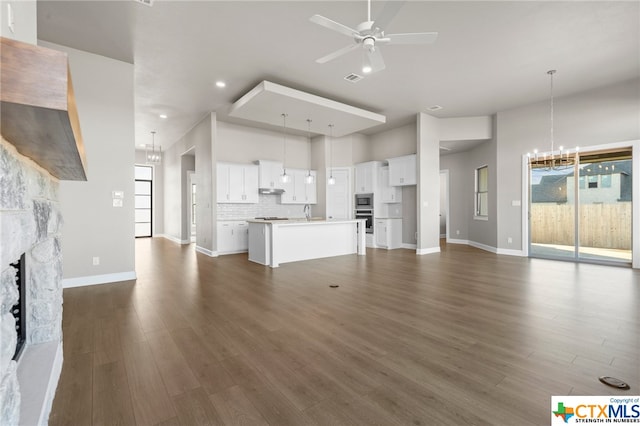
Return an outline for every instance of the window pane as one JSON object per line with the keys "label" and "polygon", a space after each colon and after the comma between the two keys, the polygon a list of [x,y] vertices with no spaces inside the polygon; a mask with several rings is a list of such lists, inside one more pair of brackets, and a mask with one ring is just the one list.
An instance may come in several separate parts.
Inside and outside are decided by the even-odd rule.
{"label": "window pane", "polygon": [[136,223],[135,226],[135,236],[138,237],[147,237],[151,236],[151,224],[149,223]]}
{"label": "window pane", "polygon": [[149,209],[136,209],[135,212],[135,222],[150,222],[151,220],[151,210]]}
{"label": "window pane", "polygon": [[135,198],[135,207],[136,209],[143,208],[151,208],[151,198],[150,196],[142,195],[136,195]]}
{"label": "window pane", "polygon": [[601,180],[602,188],[611,188],[611,175],[601,175]]}
{"label": "window pane", "polygon": [[488,216],[488,193],[484,192],[485,193],[479,193],[478,196],[478,215],[481,216]]}
{"label": "window pane", "polygon": [[478,186],[477,191],[480,192],[486,192],[488,189],[488,168],[487,166],[477,169],[477,182]]}
{"label": "window pane", "polygon": [[145,181],[136,181],[135,184],[135,194],[138,195],[151,195],[151,182]]}
{"label": "window pane", "polygon": [[152,167],[148,166],[135,166],[135,179],[146,180],[152,180],[152,174],[153,170]]}

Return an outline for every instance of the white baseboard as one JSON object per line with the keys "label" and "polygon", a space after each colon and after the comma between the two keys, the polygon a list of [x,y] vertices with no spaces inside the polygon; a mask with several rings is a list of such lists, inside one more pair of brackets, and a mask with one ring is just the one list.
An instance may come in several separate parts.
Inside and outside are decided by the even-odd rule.
{"label": "white baseboard", "polygon": [[186,244],[190,244],[190,240],[182,240],[173,236],[165,234],[160,234],[159,236],[167,239],[178,244],[184,245]]}
{"label": "white baseboard", "polygon": [[456,244],[460,244],[469,245],[469,241],[468,240],[454,239],[451,238],[446,241],[447,243]]}
{"label": "white baseboard", "polygon": [[440,252],[440,247],[430,247],[432,248],[416,249],[416,255],[424,255],[429,254],[436,253]]}
{"label": "white baseboard", "polygon": [[69,288],[110,283],[133,280],[137,279],[136,272],[134,271],[130,271],[126,272],[88,276],[64,279],[62,281],[62,288]]}
{"label": "white baseboard", "polygon": [[497,254],[497,248],[483,244],[473,241],[469,241],[468,244],[469,245],[473,247]]}
{"label": "white baseboard", "polygon": [[440,238],[446,238],[446,234],[440,234]]}
{"label": "white baseboard", "polygon": [[213,251],[196,245],[195,249],[196,249],[197,252],[204,254],[210,257],[218,257],[218,255],[219,255],[217,251]]}
{"label": "white baseboard", "polygon": [[415,244],[406,243],[402,243],[401,248],[408,249],[416,249],[417,247],[417,245]]}
{"label": "white baseboard", "polygon": [[497,254],[502,255],[516,256],[523,257],[527,257],[523,251],[522,250],[504,249],[498,248],[497,250]]}
{"label": "white baseboard", "polygon": [[227,255],[235,254],[248,253],[248,250],[237,250],[239,251],[234,251],[220,252],[218,253],[220,256]]}

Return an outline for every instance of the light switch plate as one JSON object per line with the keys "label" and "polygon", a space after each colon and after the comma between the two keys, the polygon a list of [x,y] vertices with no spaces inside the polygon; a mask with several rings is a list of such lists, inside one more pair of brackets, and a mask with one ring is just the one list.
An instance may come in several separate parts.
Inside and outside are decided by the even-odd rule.
{"label": "light switch plate", "polygon": [[124,191],[115,190],[113,191],[112,192],[112,198],[117,199],[123,199],[124,197]]}
{"label": "light switch plate", "polygon": [[121,199],[114,198],[113,201],[113,207],[123,207],[123,200]]}
{"label": "light switch plate", "polygon": [[511,206],[518,207],[516,206],[521,206],[521,200],[512,200],[511,204],[513,205]]}

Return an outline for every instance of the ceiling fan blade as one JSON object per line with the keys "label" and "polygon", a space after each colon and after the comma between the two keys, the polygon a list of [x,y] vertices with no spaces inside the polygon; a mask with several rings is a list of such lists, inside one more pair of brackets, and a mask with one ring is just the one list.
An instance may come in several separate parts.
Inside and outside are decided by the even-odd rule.
{"label": "ceiling fan blade", "polygon": [[382,29],[386,28],[406,2],[407,1],[401,0],[396,1],[394,0],[388,0],[374,21],[375,22],[375,26]]}
{"label": "ceiling fan blade", "polygon": [[339,23],[320,15],[315,15],[311,16],[310,21],[327,28],[345,35],[351,37],[353,37],[358,34],[358,31]]}
{"label": "ceiling fan blade", "polygon": [[385,69],[385,64],[381,53],[378,47],[372,50],[368,50],[366,53],[368,57],[368,61],[371,67],[371,72],[376,72]]}
{"label": "ceiling fan blade", "polygon": [[351,51],[359,47],[359,45],[354,43],[344,47],[338,50],[327,55],[316,60],[317,63],[325,63],[330,61]]}
{"label": "ceiling fan blade", "polygon": [[390,40],[385,44],[429,44],[434,43],[438,35],[438,32],[427,32],[423,33],[415,33],[393,34],[386,35],[385,39],[386,38]]}

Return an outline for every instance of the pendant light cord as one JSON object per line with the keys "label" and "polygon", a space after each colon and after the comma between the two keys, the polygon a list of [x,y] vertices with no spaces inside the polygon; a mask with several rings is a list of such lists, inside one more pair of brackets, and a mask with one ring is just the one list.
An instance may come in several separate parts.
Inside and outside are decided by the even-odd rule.
{"label": "pendant light cord", "polygon": [[331,179],[333,176],[333,157],[332,153],[333,151],[332,147],[333,143],[333,138],[332,131],[334,126],[333,124],[329,124],[330,134],[330,175]]}
{"label": "pendant light cord", "polygon": [[286,123],[286,119],[287,115],[286,113],[282,113],[283,121],[283,169],[285,175],[286,173]]}
{"label": "pendant light cord", "polygon": [[309,147],[308,154],[308,176],[312,175],[311,174],[311,125],[312,121],[311,119],[307,119],[308,127],[308,143]]}
{"label": "pendant light cord", "polygon": [[551,155],[553,158],[554,152],[554,92],[553,77],[556,71],[557,70],[551,70],[547,72],[550,76],[550,129]]}

